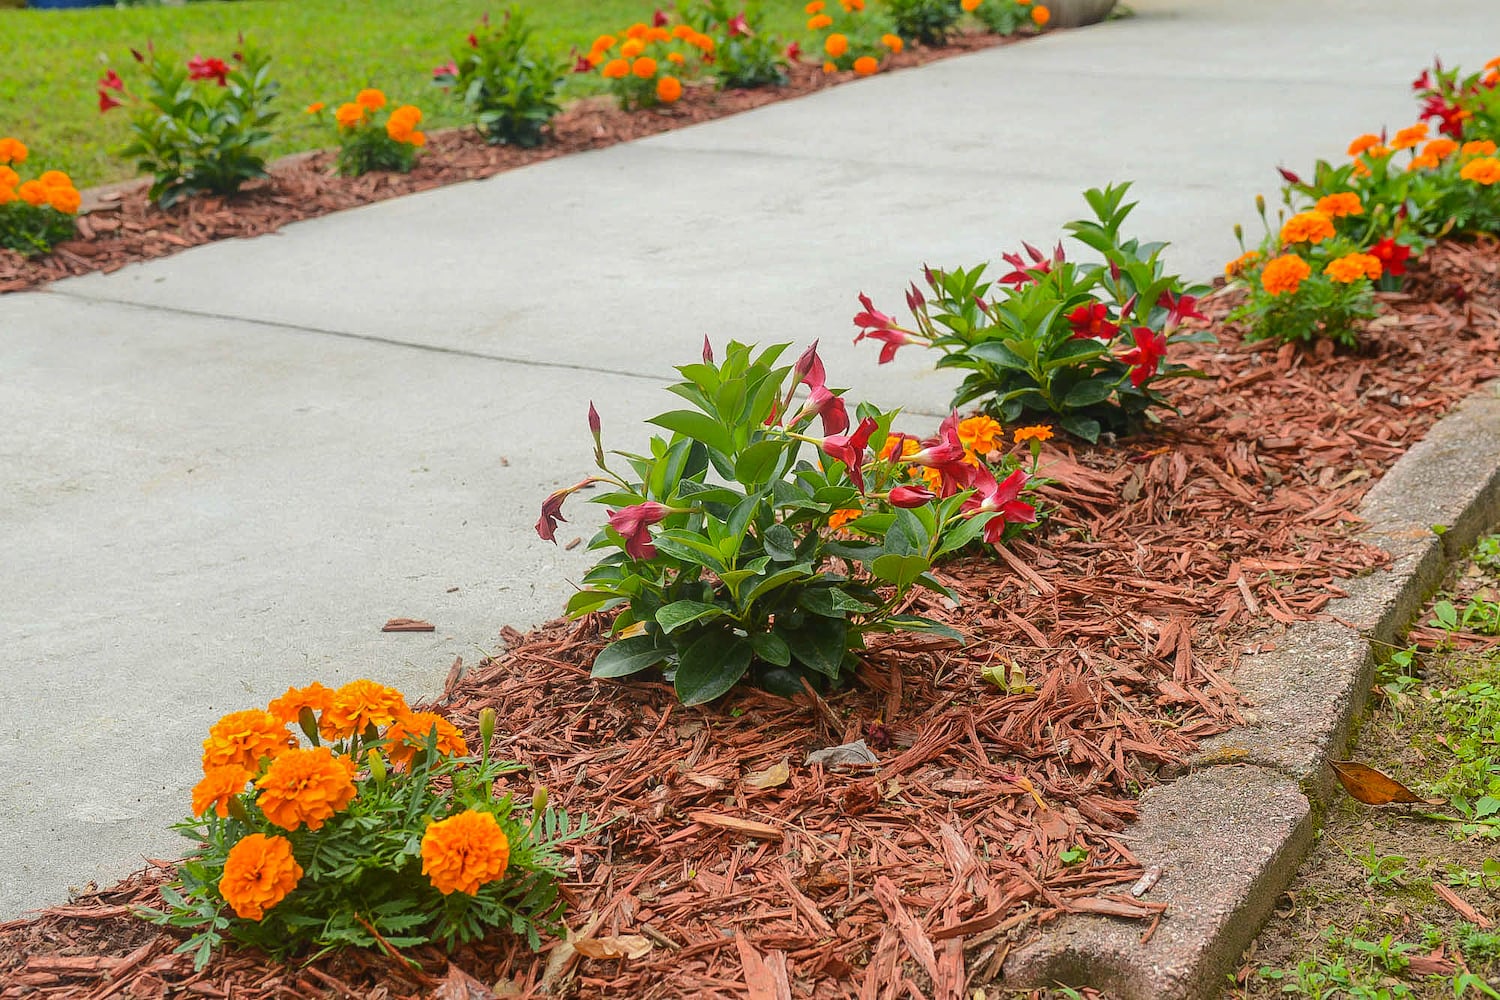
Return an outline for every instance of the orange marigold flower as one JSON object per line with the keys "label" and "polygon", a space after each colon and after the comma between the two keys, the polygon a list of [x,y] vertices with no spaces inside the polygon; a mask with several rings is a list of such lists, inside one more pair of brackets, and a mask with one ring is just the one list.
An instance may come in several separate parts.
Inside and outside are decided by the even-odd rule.
{"label": "orange marigold flower", "polygon": [[1051,427],[1044,425],[1036,425],[1016,429],[1013,435],[1014,444],[1020,444],[1027,441],[1034,440],[1038,442],[1044,442],[1050,440],[1055,436]]}
{"label": "orange marigold flower", "polygon": [[637,77],[641,79],[651,79],[657,74],[657,63],[655,59],[644,56],[636,59],[632,65],[632,73]]}
{"label": "orange marigold flower", "polygon": [[81,206],[81,194],[70,185],[66,187],[45,187],[47,202],[54,210],[68,215],[75,214]]}
{"label": "orange marigold flower", "polygon": [[687,40],[689,44],[699,49],[706,56],[712,53],[716,46],[713,38],[705,34],[696,34]]}
{"label": "orange marigold flower", "polygon": [[[1460,177],[1465,180],[1469,180],[1485,186],[1493,185],[1500,180],[1500,161],[1493,157],[1483,157],[1474,160],[1464,165],[1460,173]],[[24,198],[24,185],[21,193]]]}
{"label": "orange marigold flower", "polygon": [[822,12],[826,8],[825,0],[811,0],[811,2],[807,3],[804,9],[805,13],[810,15]]}
{"label": "orange marigold flower", "polygon": [[219,817],[228,817],[228,802],[244,791],[247,783],[253,777],[252,773],[237,765],[211,768],[192,791],[192,812],[194,816],[202,816],[211,806]]}
{"label": "orange marigold flower", "polygon": [[318,102],[314,102],[306,106],[304,110],[306,114],[312,115],[321,112],[325,107],[325,103],[320,101]]}
{"label": "orange marigold flower", "polygon": [[1352,175],[1356,177],[1361,177],[1368,176],[1372,173],[1369,167],[1363,160],[1356,160],[1353,165],[1352,171]]}
{"label": "orange marigold flower", "polygon": [[335,756],[327,746],[289,751],[277,757],[256,784],[259,794],[256,801],[269,822],[288,830],[295,830],[304,823],[310,830],[318,830],[326,820],[345,807],[357,795],[354,783],[355,764],[351,758]]}
{"label": "orange marigold flower", "polygon": [[865,0],[841,0],[842,7],[847,12],[862,12],[865,8]]}
{"label": "orange marigold flower", "polygon": [[847,36],[841,33],[832,33],[825,41],[824,47],[827,55],[834,59],[838,59],[847,53],[849,44]]}
{"label": "orange marigold flower", "polygon": [[675,65],[683,65],[686,63],[686,59],[681,52],[671,52],[666,57],[667,60]]}
{"label": "orange marigold flower", "polygon": [[879,62],[872,56],[867,55],[857,58],[854,62],[852,68],[857,75],[864,76],[874,75],[879,70]]}
{"label": "orange marigold flower", "polygon": [[656,88],[656,94],[659,100],[669,104],[677,101],[682,96],[683,87],[680,81],[675,77],[667,75],[658,80]]}
{"label": "orange marigold flower", "polygon": [[889,436],[880,451],[880,459],[890,461],[895,455],[897,442],[900,442],[902,458],[915,454],[921,447],[918,441],[906,436]]}
{"label": "orange marigold flower", "polygon": [[482,886],[503,877],[509,862],[509,841],[491,813],[468,810],[429,825],[422,839],[423,873],[440,892],[447,895],[457,891],[472,895]]}
{"label": "orange marigold flower", "polygon": [[641,22],[637,22],[629,27],[626,32],[627,39],[644,39],[650,32],[651,26]]}
{"label": "orange marigold flower", "polygon": [[813,31],[817,31],[832,25],[833,22],[831,17],[825,14],[818,14],[809,19],[807,23],[808,30]]}
{"label": "orange marigold flower", "polygon": [[1335,235],[1335,229],[1329,215],[1317,210],[1296,213],[1286,221],[1281,229],[1280,238],[1282,242],[1288,244],[1306,242],[1316,244]]}
{"label": "orange marigold flower", "polygon": [[687,24],[676,24],[671,31],[671,36],[676,39],[681,40],[688,38],[696,33],[693,27]]}
{"label": "orange marigold flower", "polygon": [[900,53],[904,47],[904,40],[898,35],[888,33],[882,36],[881,41],[883,45],[893,53]]}
{"label": "orange marigold flower", "polygon": [[355,99],[355,103],[372,111],[381,109],[386,105],[387,101],[386,95],[378,89],[372,88],[367,88],[358,92]]}
{"label": "orange marigold flower", "polygon": [[1414,147],[1428,138],[1429,130],[1427,123],[1418,123],[1408,127],[1398,130],[1391,144],[1392,149],[1399,150]]}
{"label": "orange marigold flower", "polygon": [[7,204],[16,200],[17,196],[14,190],[9,186],[4,184],[0,184],[0,205]]}
{"label": "orange marigold flower", "polygon": [[1003,432],[1002,424],[992,418],[984,415],[978,415],[959,422],[956,428],[958,439],[963,446],[980,454],[986,454],[996,449],[999,439]]}
{"label": "orange marigold flower", "polygon": [[645,48],[644,40],[633,38],[624,43],[621,47],[621,56],[626,59],[633,59],[641,55]]}
{"label": "orange marigold flower", "polygon": [[428,736],[436,729],[437,733],[436,749],[439,754],[446,756],[465,756],[468,752],[467,744],[461,732],[450,722],[439,714],[428,712],[415,712],[397,721],[386,732],[386,755],[393,764],[405,765],[424,744]]}
{"label": "orange marigold flower", "polygon": [[604,77],[610,79],[621,79],[630,74],[630,62],[623,58],[616,58],[606,63],[601,72]]}
{"label": "orange marigold flower", "polygon": [[1408,172],[1424,169],[1434,170],[1440,167],[1441,163],[1440,159],[1436,156],[1424,152],[1415,156],[1406,168]]}
{"label": "orange marigold flower", "polygon": [[862,509],[856,508],[835,510],[830,514],[828,524],[829,529],[837,530],[853,520],[859,517],[864,513]]}
{"label": "orange marigold flower", "polygon": [[1359,195],[1354,192],[1337,192],[1320,198],[1316,204],[1316,210],[1332,218],[1354,215],[1362,215],[1364,210]]}
{"label": "orange marigold flower", "polygon": [[1038,3],[1033,8],[1031,14],[1031,18],[1038,27],[1044,27],[1051,19],[1050,9],[1043,5]]}
{"label": "orange marigold flower", "polygon": [[961,7],[963,11],[971,13],[975,11],[981,4],[983,0],[962,0]]}
{"label": "orange marigold flower", "polygon": [[220,894],[240,918],[255,921],[261,920],[265,911],[275,906],[293,890],[304,872],[293,856],[290,842],[285,837],[251,834],[242,838],[230,849],[219,885]]}
{"label": "orange marigold flower", "polygon": [[1247,251],[1234,260],[1227,263],[1224,268],[1225,276],[1231,278],[1236,277],[1242,273],[1255,262],[1259,260],[1259,251]]}
{"label": "orange marigold flower", "polygon": [[1380,277],[1382,269],[1380,260],[1372,255],[1360,253],[1352,253],[1329,262],[1324,269],[1324,273],[1330,280],[1341,283],[1351,283],[1365,277],[1376,279]]}
{"label": "orange marigold flower", "polygon": [[47,203],[47,195],[46,188],[34,179],[23,183],[17,188],[17,193],[21,199],[34,206],[39,206]]}
{"label": "orange marigold flower", "polygon": [[1494,155],[1497,151],[1497,146],[1494,141],[1486,140],[1476,140],[1464,143],[1460,151],[1463,156],[1478,155]]}
{"label": "orange marigold flower", "polygon": [[20,178],[16,171],[7,166],[0,165],[0,187],[6,187],[13,188],[20,183]]}
{"label": "orange marigold flower", "polygon": [[413,134],[416,126],[422,119],[422,112],[414,106],[408,105],[397,108],[391,114],[387,121],[386,128],[388,136],[398,142],[408,142]]}
{"label": "orange marigold flower", "polygon": [[1311,270],[1309,264],[1297,254],[1286,254],[1273,259],[1266,264],[1261,273],[1261,284],[1265,291],[1272,296],[1296,292],[1302,282],[1310,276]]}
{"label": "orange marigold flower", "polygon": [[296,740],[274,716],[264,710],[250,709],[225,715],[209,729],[209,737],[203,743],[203,768],[206,773],[214,768],[235,765],[252,772],[258,771],[260,759],[267,757],[274,758],[296,745]]}
{"label": "orange marigold flower", "polygon": [[67,173],[57,170],[47,170],[37,178],[37,182],[46,188],[61,187],[73,187],[72,181]]}
{"label": "orange marigold flower", "polygon": [[1438,137],[1427,142],[1423,148],[1422,155],[1427,156],[1432,156],[1440,160],[1447,157],[1459,149],[1459,144],[1455,141],[1446,137]]}
{"label": "orange marigold flower", "polygon": [[1352,141],[1347,150],[1347,154],[1352,157],[1358,156],[1373,147],[1380,145],[1381,141],[1380,137],[1374,134],[1367,133],[1359,136]]}
{"label": "orange marigold flower", "polygon": [[320,720],[320,731],[325,738],[338,739],[361,733],[369,726],[386,727],[410,711],[401,692],[366,679],[358,679],[337,689],[332,704]]}
{"label": "orange marigold flower", "polygon": [[29,154],[27,147],[18,140],[10,137],[0,138],[0,164],[11,163],[20,163],[25,161]]}
{"label": "orange marigold flower", "polygon": [[291,687],[280,697],[272,701],[268,707],[268,711],[285,725],[297,725],[302,708],[308,708],[319,715],[331,706],[335,694],[334,690],[315,681],[305,687],[299,688]]}
{"label": "orange marigold flower", "polygon": [[600,53],[606,52],[614,47],[619,42],[615,36],[609,34],[605,34],[596,38],[592,46],[592,51]]}
{"label": "orange marigold flower", "polygon": [[674,36],[664,27],[652,27],[646,37],[645,41],[668,41]]}
{"label": "orange marigold flower", "polygon": [[407,137],[405,141],[409,144],[416,147],[422,147],[426,145],[427,139],[425,133],[419,130],[413,130]]}
{"label": "orange marigold flower", "polygon": [[831,61],[825,61],[822,67],[823,74],[832,74],[837,71],[837,67],[835,63]]}
{"label": "orange marigold flower", "polygon": [[336,110],[335,117],[337,125],[343,128],[354,128],[362,123],[367,113],[365,108],[358,104],[353,102],[343,104]]}

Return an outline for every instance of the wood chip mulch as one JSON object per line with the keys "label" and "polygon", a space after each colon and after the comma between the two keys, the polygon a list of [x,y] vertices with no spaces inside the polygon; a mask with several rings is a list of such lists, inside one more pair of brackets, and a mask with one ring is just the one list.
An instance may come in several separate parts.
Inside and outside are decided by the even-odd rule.
{"label": "wood chip mulch", "polygon": [[[0,929],[0,997],[399,997],[563,994],[576,997],[956,998],[996,976],[1009,950],[1068,912],[1134,919],[1149,936],[1165,906],[1127,891],[1142,872],[1130,848],[1136,797],[1163,764],[1181,761],[1203,737],[1234,725],[1241,706],[1230,681],[1240,653],[1272,649],[1284,624],[1321,615],[1343,579],[1383,565],[1385,554],[1359,540],[1356,511],[1368,487],[1453,404],[1500,374],[1500,243],[1441,243],[1417,269],[1410,294],[1389,294],[1359,353],[1247,343],[1222,322],[1224,296],[1211,304],[1220,343],[1183,352],[1208,377],[1179,385],[1182,412],[1148,435],[1096,447],[1050,446],[1044,456],[1058,509],[1042,531],[995,558],[967,557],[942,569],[962,603],[922,596],[916,605],[972,637],[962,650],[935,638],[889,637],[873,645],[853,689],[791,702],[754,691],[735,692],[713,708],[682,709],[664,685],[591,683],[587,667],[605,639],[603,619],[552,623],[525,635],[505,629],[508,652],[466,674],[455,668],[437,705],[470,731],[481,707],[498,710],[503,754],[530,766],[516,793],[545,783],[555,804],[613,822],[598,841],[577,846],[567,922],[579,939],[637,935],[651,946],[641,959],[585,958],[571,942],[551,941],[539,956],[503,935],[447,957],[419,948],[420,970],[403,970],[379,954],[349,953],[280,966],[251,951],[226,951],[200,974],[171,950],[176,940],[128,916],[127,905],[151,902],[168,864]],[[863,739],[879,763],[856,767],[806,766],[808,751]],[[983,668],[1015,665],[1009,693],[980,678]],[[1061,852],[1083,847],[1086,861],[1064,864]]]}
{"label": "wood chip mulch", "polygon": [[[795,63],[786,87],[718,91],[709,86],[691,86],[673,106],[638,112],[623,112],[607,97],[580,99],[553,119],[550,142],[533,151],[487,144],[472,128],[429,132],[429,146],[410,174],[376,173],[346,179],[333,174],[333,151],[290,157],[271,168],[272,177],[247,184],[236,197],[194,197],[168,211],[150,205],[142,183],[107,189],[102,200],[95,192],[85,193],[85,212],[78,220],[80,238],[60,244],[51,255],[30,260],[0,248],[0,293],[21,291],[67,277],[96,272],[111,273],[130,263],[162,257],[212,241],[263,235],[295,221],[463,181],[479,179],[547,159],[649,136],[737,113],[859,79],[851,73],[825,75],[817,65]],[[887,59],[888,69],[905,68],[1017,41],[1022,37],[976,33],[957,35],[943,48],[911,47]]]}

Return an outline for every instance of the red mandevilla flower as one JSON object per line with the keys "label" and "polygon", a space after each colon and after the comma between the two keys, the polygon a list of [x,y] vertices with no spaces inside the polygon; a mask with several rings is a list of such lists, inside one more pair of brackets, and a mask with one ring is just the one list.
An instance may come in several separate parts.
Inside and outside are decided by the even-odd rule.
{"label": "red mandevilla flower", "polygon": [[1129,375],[1132,385],[1138,388],[1157,373],[1159,365],[1167,347],[1165,335],[1151,330],[1148,326],[1136,326],[1132,332],[1135,346],[1119,354],[1119,361],[1132,366]]}
{"label": "red mandevilla flower", "polygon": [[1369,254],[1375,257],[1381,262],[1383,273],[1399,277],[1406,273],[1405,261],[1410,257],[1411,247],[1396,243],[1392,237],[1387,236],[1381,239],[1368,250]]}
{"label": "red mandevilla flower", "polygon": [[1278,166],[1277,169],[1280,175],[1286,182],[1296,185],[1301,185],[1303,182],[1297,174],[1284,168]]}
{"label": "red mandevilla flower", "polygon": [[730,37],[748,37],[752,35],[752,31],[749,27],[744,13],[743,12],[731,18],[727,23],[727,30]]}
{"label": "red mandevilla flower", "polygon": [[651,542],[648,527],[663,520],[673,509],[652,500],[609,513],[608,523],[625,539],[627,555],[634,559],[643,560],[654,558],[657,550]]}
{"label": "red mandevilla flower", "polygon": [[939,435],[923,448],[912,454],[903,458],[903,462],[941,469],[964,461],[965,450],[957,434],[958,417],[956,412],[951,412],[949,417],[944,419],[939,431]]}
{"label": "red mandevilla flower", "polygon": [[796,382],[813,386],[821,386],[826,384],[826,372],[817,351],[819,342],[815,340],[802,354],[794,365],[793,374]]}
{"label": "red mandevilla flower", "polygon": [[[435,79],[439,80],[456,78],[459,71],[455,61],[450,61],[433,69],[432,74]],[[587,68],[591,70],[591,66]]]}
{"label": "red mandevilla flower", "polygon": [[907,508],[916,508],[938,499],[937,494],[923,487],[902,485],[894,488],[889,492],[889,502],[896,507]]}
{"label": "red mandevilla flower", "polygon": [[963,503],[963,510],[971,514],[992,513],[996,515],[985,526],[984,539],[993,545],[1002,542],[1004,529],[1007,523],[1028,524],[1037,520],[1034,506],[1019,499],[1022,490],[1028,481],[1027,473],[1019,468],[998,483],[988,468],[981,467],[973,470],[972,485],[977,492]]}
{"label": "red mandevilla flower", "polygon": [[843,400],[822,385],[814,385],[811,390],[809,401],[792,421],[794,425],[815,415],[821,418],[824,435],[844,434],[851,424]]}
{"label": "red mandevilla flower", "polygon": [[598,481],[595,477],[589,477],[571,487],[558,490],[548,495],[542,505],[541,515],[535,526],[538,535],[544,540],[556,542],[555,533],[558,522],[567,522],[561,512],[562,505],[568,496]]}
{"label": "red mandevilla flower", "polygon": [[665,11],[661,9],[656,9],[653,14],[652,23],[653,27],[665,27],[669,22],[669,18]]}
{"label": "red mandevilla flower", "polygon": [[1188,319],[1196,319],[1206,321],[1208,317],[1197,310],[1196,306],[1198,300],[1196,296],[1185,294],[1175,298],[1169,290],[1163,290],[1156,304],[1160,307],[1169,310],[1168,325],[1173,327]]}
{"label": "red mandevilla flower", "polygon": [[852,435],[837,434],[826,436],[817,443],[823,452],[843,464],[861,493],[865,490],[862,469],[864,462],[864,450],[871,436],[879,425],[873,418],[865,417]]}
{"label": "red mandevilla flower", "polygon": [[1120,326],[1108,320],[1108,308],[1104,303],[1082,304],[1067,315],[1067,320],[1073,328],[1072,337],[1076,339],[1096,339],[1109,342],[1118,332]]}
{"label": "red mandevilla flower", "polygon": [[220,59],[196,56],[188,61],[187,66],[189,73],[189,79],[197,81],[214,79],[219,87],[227,86],[227,77],[230,71],[229,66]]}
{"label": "red mandevilla flower", "polygon": [[800,44],[794,41],[787,46],[786,52],[786,56],[789,61],[795,61],[799,59],[801,54]]}

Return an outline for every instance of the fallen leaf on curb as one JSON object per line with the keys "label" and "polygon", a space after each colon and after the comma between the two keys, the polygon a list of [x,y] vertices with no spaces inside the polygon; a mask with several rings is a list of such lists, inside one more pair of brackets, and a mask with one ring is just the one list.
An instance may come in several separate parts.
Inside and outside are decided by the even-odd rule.
{"label": "fallen leaf on curb", "polygon": [[747,787],[757,789],[767,789],[777,787],[786,784],[790,777],[789,762],[785,758],[781,762],[761,771],[754,772],[746,776],[744,783]]}
{"label": "fallen leaf on curb", "polygon": [[1330,761],[1331,765],[1340,782],[1352,797],[1365,804],[1380,805],[1395,803],[1412,803],[1434,805],[1443,804],[1446,800],[1425,798],[1417,795],[1400,782],[1369,766],[1353,761]]}
{"label": "fallen leaf on curb", "polygon": [[407,618],[392,618],[382,627],[381,632],[431,632],[435,631],[435,626],[425,621]]}
{"label": "fallen leaf on curb", "polygon": [[575,940],[572,944],[578,953],[593,959],[639,959],[650,953],[653,948],[652,942],[645,937],[637,935],[620,935],[598,938],[587,938]]}

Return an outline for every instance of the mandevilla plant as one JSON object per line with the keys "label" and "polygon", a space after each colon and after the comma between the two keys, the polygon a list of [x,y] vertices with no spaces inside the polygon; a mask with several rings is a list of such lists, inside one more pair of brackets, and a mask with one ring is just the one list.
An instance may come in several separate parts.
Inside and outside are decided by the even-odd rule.
{"label": "mandevilla plant", "polygon": [[985,412],[1009,422],[1027,413],[1053,415],[1063,430],[1092,442],[1104,431],[1125,432],[1153,407],[1170,405],[1155,386],[1166,380],[1200,374],[1164,358],[1171,344],[1213,339],[1208,331],[1182,331],[1183,320],[1204,318],[1195,307],[1204,287],[1185,285],[1180,277],[1166,273],[1160,255],[1166,244],[1122,239],[1118,230],[1136,203],[1123,202],[1129,183],[1084,193],[1097,218],[1068,224],[1072,237],[1104,256],[1101,263],[1069,262],[1060,244],[1051,256],[1025,244],[1026,258],[1016,253],[1002,255],[1012,269],[993,282],[984,279],[986,265],[949,271],[925,270],[931,301],[914,283],[906,295],[916,329],[902,327],[861,295],[863,310],[853,318],[860,331],[855,340],[881,341],[880,363],[889,363],[901,345],[914,344],[942,352],[938,367],[968,370],[952,404],[956,408],[979,400]]}
{"label": "mandevilla plant", "polygon": [[54,245],[73,237],[76,232],[75,217],[81,203],[81,196],[66,173],[55,170],[45,171],[34,179],[23,181],[15,168],[28,158],[29,151],[23,143],[12,137],[0,138],[0,246],[29,257],[50,252]]}
{"label": "mandevilla plant", "polygon": [[[785,344],[762,350],[733,342],[717,364],[706,341],[703,362],[679,367],[684,380],[670,389],[693,405],[652,418],[672,436],[652,438],[648,455],[616,453],[629,467],[629,475],[613,470],[600,442],[600,419],[591,405],[589,418],[599,473],[547,497],[536,530],[552,541],[568,495],[600,483],[611,489],[592,501],[611,507],[608,523],[592,541],[592,548],[613,550],[590,571],[566,608],[571,617],[618,608],[611,629],[614,639],[592,666],[595,678],[620,678],[661,666],[683,704],[699,704],[718,698],[746,677],[776,694],[800,692],[804,680],[822,687],[848,679],[866,634],[904,630],[958,635],[935,621],[897,611],[914,585],[948,593],[929,571],[936,560],[982,538],[997,543],[1037,519],[1034,507],[1021,499],[1029,474],[1018,467],[999,481],[986,464],[970,465],[953,416],[930,446],[884,451],[894,415],[859,406],[855,428],[840,392],[828,389],[815,343],[793,366],[777,366]],[[905,470],[914,464],[942,470],[942,492],[907,481]],[[801,384],[810,398],[800,406],[792,395]],[[830,524],[839,513],[842,535],[832,535]],[[810,434],[812,423],[821,422],[822,435]],[[802,457],[810,446],[817,463]]]}
{"label": "mandevilla plant", "polygon": [[546,127],[561,108],[557,98],[566,70],[565,62],[539,51],[532,41],[532,31],[519,10],[508,10],[498,27],[491,27],[488,16],[467,37],[467,45],[457,51],[453,59],[433,71],[434,81],[446,88],[466,107],[481,134],[492,144],[508,144],[530,149],[543,143]]}
{"label": "mandevilla plant", "polygon": [[198,845],[161,892],[166,909],[140,908],[137,914],[157,924],[190,929],[194,933],[181,947],[201,969],[226,935],[280,957],[308,947],[324,951],[347,946],[401,948],[436,941],[449,948],[503,926],[539,948],[541,931],[558,931],[558,883],[567,865],[557,848],[596,829],[548,807],[544,788],[538,790],[527,809],[491,791],[497,778],[522,768],[490,757],[495,712],[481,712],[479,757],[471,756],[462,733],[442,716],[410,710],[399,692],[367,680],[356,680],[334,691],[316,683],[288,691],[266,708],[233,712],[215,723],[204,743],[203,778],[192,792],[192,817],[175,827]]}
{"label": "mandevilla plant", "polygon": [[272,137],[268,127],[278,114],[271,109],[279,88],[269,75],[269,58],[252,50],[233,54],[233,66],[217,58],[194,57],[181,66],[148,50],[146,55],[132,49],[132,55],[147,68],[144,97],[131,98],[121,77],[111,68],[99,82],[99,105],[102,113],[133,98],[132,141],[123,148],[122,155],[136,157],[139,169],[154,175],[148,197],[163,208],[196,193],[233,194],[247,181],[267,176],[262,150]]}

